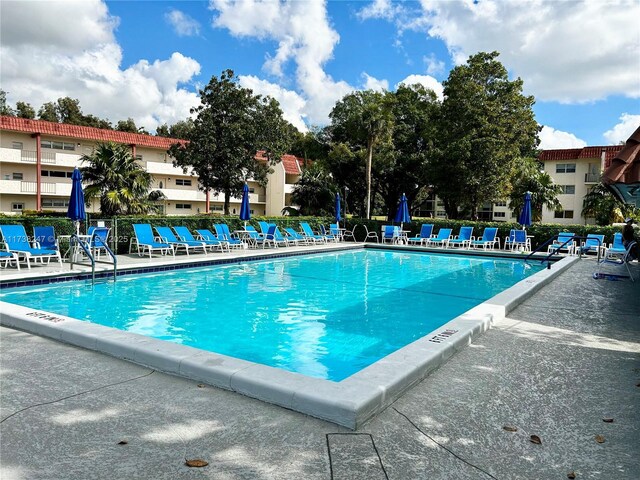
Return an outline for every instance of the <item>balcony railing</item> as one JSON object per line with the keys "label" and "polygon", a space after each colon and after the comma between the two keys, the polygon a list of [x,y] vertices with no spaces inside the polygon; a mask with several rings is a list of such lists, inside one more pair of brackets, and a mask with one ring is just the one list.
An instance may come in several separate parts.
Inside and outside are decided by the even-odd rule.
{"label": "balcony railing", "polygon": [[598,173],[586,173],[585,176],[585,183],[599,183],[600,181],[601,175]]}
{"label": "balcony railing", "polygon": [[[20,188],[21,193],[37,193],[37,182],[27,181],[21,181]],[[56,183],[44,182],[41,185],[41,193],[46,194],[56,194]]]}

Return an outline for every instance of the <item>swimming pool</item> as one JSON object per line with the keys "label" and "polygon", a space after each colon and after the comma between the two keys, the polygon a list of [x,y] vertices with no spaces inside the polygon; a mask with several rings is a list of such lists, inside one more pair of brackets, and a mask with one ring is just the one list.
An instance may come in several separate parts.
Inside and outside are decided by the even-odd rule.
{"label": "swimming pool", "polygon": [[374,249],[352,250],[122,277],[116,282],[97,283],[92,289],[86,282],[69,282],[43,286],[6,289],[0,294],[0,300],[197,348],[317,378],[339,382],[395,351],[436,330],[449,321],[540,270],[519,260]]}

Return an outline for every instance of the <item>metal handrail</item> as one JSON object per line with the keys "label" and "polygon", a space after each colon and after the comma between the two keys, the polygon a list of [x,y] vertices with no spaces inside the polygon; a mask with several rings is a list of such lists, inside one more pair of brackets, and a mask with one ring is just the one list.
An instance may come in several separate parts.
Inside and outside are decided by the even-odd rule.
{"label": "metal handrail", "polygon": [[[551,257],[556,254],[562,249],[569,243],[575,240],[585,240],[589,238],[584,236],[574,235],[564,242],[559,246],[552,250],[545,258],[541,260],[541,264],[544,264],[545,260],[547,263],[547,269],[551,269]],[[544,242],[540,245],[534,250],[524,259],[525,263],[536,253],[537,253],[542,249],[547,246],[552,242],[556,240],[559,236],[559,234],[551,237]],[[602,243],[599,238],[595,238],[591,237],[591,239],[599,241],[598,242],[597,261],[600,262],[600,255]],[[582,258],[582,247],[579,247],[579,257]]]}
{"label": "metal handrail", "polygon": [[[70,240],[70,245],[74,247],[74,242],[81,247],[91,262],[92,270],[92,285],[95,285],[95,263],[111,263],[109,262],[101,262],[95,259],[95,257],[90,250],[89,245],[95,244],[95,234],[94,232],[88,245],[84,242],[75,234],[71,235]],[[117,278],[117,259],[115,254],[105,241],[100,248],[104,247],[112,260],[114,272],[113,273],[114,283]],[[70,258],[70,269],[73,269],[73,251]]]}

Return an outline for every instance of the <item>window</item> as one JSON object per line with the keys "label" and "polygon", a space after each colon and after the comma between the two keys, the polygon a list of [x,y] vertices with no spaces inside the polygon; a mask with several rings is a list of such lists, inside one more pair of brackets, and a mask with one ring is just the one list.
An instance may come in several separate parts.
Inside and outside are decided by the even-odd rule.
{"label": "window", "polygon": [[221,205],[210,205],[210,210],[213,211],[223,211],[223,206]]}
{"label": "window", "polygon": [[73,173],[72,171],[68,171],[46,170],[42,170],[41,173],[42,176],[50,177],[65,178],[71,178]]}
{"label": "window", "polygon": [[192,208],[191,204],[176,203],[175,207],[177,208],[175,209],[190,209]]}
{"label": "window", "polygon": [[571,210],[565,210],[563,211],[555,211],[554,214],[554,218],[563,218],[572,219],[574,216],[574,212]]}
{"label": "window", "polygon": [[41,140],[41,148],[54,149],[71,151],[75,151],[76,147],[76,143],[62,142],[57,141]]}
{"label": "window", "polygon": [[15,180],[23,180],[23,173],[12,173],[12,179]]}
{"label": "window", "polygon": [[560,163],[556,164],[556,173],[575,173],[576,169],[576,164],[574,163],[569,163],[565,164],[563,163]]}
{"label": "window", "polygon": [[20,211],[24,210],[24,204],[22,203],[12,203],[12,211]]}
{"label": "window", "polygon": [[255,188],[251,187],[249,187],[249,193],[255,193]]}
{"label": "window", "polygon": [[507,202],[503,200],[499,201],[498,201],[493,204],[497,207],[505,207],[507,206]]}
{"label": "window", "polygon": [[136,154],[135,159],[138,161],[142,161],[143,159],[143,155],[139,154]]}
{"label": "window", "polygon": [[12,142],[12,148],[14,149],[18,149],[22,150],[23,148],[23,142],[14,142],[16,141]]}
{"label": "window", "polygon": [[192,185],[192,181],[189,179],[176,179],[175,182],[177,186],[190,186]]}
{"label": "window", "polygon": [[64,199],[42,199],[42,207],[45,208],[68,208],[69,204],[69,201]]}
{"label": "window", "polygon": [[250,214],[253,215],[254,215],[254,210],[252,209],[250,209]]}
{"label": "window", "polygon": [[561,185],[561,190],[562,188],[561,194],[575,194],[575,185]]}
{"label": "window", "polygon": [[498,217],[502,218],[506,217],[506,213],[504,212],[494,212],[494,217]]}
{"label": "window", "polygon": [[437,211],[436,214],[437,217],[446,217],[446,211]]}

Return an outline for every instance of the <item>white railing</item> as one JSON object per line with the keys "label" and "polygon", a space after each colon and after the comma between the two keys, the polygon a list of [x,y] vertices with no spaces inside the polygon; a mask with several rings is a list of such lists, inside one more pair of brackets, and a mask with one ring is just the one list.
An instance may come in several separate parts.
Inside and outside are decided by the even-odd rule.
{"label": "white railing", "polygon": [[[20,189],[21,193],[37,193],[37,182],[27,181],[20,181]],[[41,182],[41,194],[56,194],[57,190],[57,183],[45,182]],[[70,194],[70,187],[69,192]]]}
{"label": "white railing", "polygon": [[[41,151],[41,163],[48,165],[56,165],[72,167],[79,166],[81,156],[76,154],[58,153],[46,151]],[[37,163],[37,151],[4,148],[0,148],[0,161],[7,162],[20,162],[33,164]]]}

